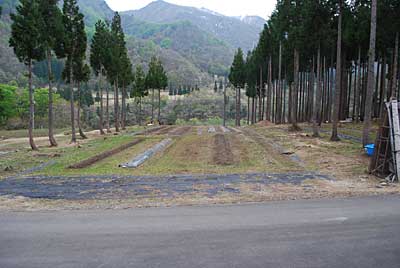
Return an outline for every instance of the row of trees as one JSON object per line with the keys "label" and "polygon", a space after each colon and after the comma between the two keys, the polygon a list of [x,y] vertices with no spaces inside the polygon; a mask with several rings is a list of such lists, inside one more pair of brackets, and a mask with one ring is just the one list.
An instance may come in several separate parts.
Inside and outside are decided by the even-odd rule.
{"label": "row of trees", "polygon": [[[18,118],[21,122],[21,126],[26,120],[25,119],[29,118],[29,96],[28,91],[24,90],[20,90],[15,86],[0,84],[0,124],[3,125],[9,120],[13,118]],[[35,107],[36,126],[37,124],[38,126],[37,119],[43,119],[47,118],[48,104],[48,96],[47,89],[43,88],[38,88],[35,91],[34,99]],[[54,94],[54,103],[60,103],[62,100],[60,94]]]}
{"label": "row of trees", "polygon": [[[60,59],[65,59],[65,67],[62,74],[62,78],[69,86],[69,95],[71,110],[72,143],[76,142],[76,120],[79,133],[82,138],[86,138],[80,123],[81,93],[81,85],[91,78],[91,67],[99,81],[100,112],[99,129],[102,135],[105,127],[110,133],[109,110],[109,84],[114,90],[114,124],[116,132],[126,128],[126,100],[129,96],[141,99],[148,94],[146,90],[151,89],[153,94],[152,121],[154,120],[154,90],[165,89],[168,82],[166,74],[160,61],[154,56],[149,65],[147,76],[140,65],[134,73],[129,59],[125,41],[125,36],[121,24],[121,19],[117,11],[111,23],[99,20],[96,24],[96,31],[90,46],[90,68],[86,58],[88,42],[85,30],[84,16],[80,11],[76,0],[65,0],[61,11],[58,6],[58,0],[21,0],[16,9],[16,14],[11,14],[12,24],[12,31],[9,43],[19,60],[25,64],[28,68],[30,111],[29,136],[30,144],[33,150],[37,149],[33,137],[34,102],[32,79],[32,70],[34,63],[47,59],[48,87],[48,116],[49,140],[51,146],[57,146],[53,131],[54,127],[53,100],[53,88],[52,83],[54,79],[52,71],[52,61],[54,56]],[[107,80],[106,93],[106,125],[104,128],[103,92],[104,84],[102,79],[104,76]],[[75,94],[78,99],[77,116],[75,116]],[[132,88],[128,96],[128,87]],[[122,104],[118,103],[122,95]]]}
{"label": "row of trees", "polygon": [[179,88],[175,88],[171,87],[169,89],[169,96],[173,96],[180,95],[178,96],[185,95],[189,94],[195,91],[199,91],[201,89],[196,85],[195,87],[189,86],[180,86]]}
{"label": "row of trees", "polygon": [[371,118],[381,118],[384,110],[384,102],[399,95],[398,78],[398,64],[400,17],[400,0],[354,0],[350,1],[332,0],[279,0],[275,10],[266,24],[255,49],[247,54],[246,59],[241,50],[237,52],[231,69],[230,80],[237,90],[246,88],[249,109],[252,111],[251,122],[265,119],[278,123],[291,122],[294,129],[298,129],[297,122],[312,122],[314,136],[319,137],[319,127],[324,121],[332,122],[332,140],[339,140],[337,133],[337,121],[351,118],[358,123],[361,119],[364,123],[363,143],[368,144]]}

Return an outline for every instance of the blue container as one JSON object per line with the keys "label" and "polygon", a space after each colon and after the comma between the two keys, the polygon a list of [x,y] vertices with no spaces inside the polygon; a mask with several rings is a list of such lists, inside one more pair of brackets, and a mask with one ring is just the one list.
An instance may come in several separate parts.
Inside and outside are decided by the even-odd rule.
{"label": "blue container", "polygon": [[375,148],[375,144],[370,144],[365,146],[365,150],[368,156],[373,156]]}

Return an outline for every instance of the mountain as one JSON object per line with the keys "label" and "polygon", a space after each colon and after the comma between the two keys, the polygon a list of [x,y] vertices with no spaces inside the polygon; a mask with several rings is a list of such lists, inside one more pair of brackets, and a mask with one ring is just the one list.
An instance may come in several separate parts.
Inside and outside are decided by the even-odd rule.
{"label": "mountain", "polygon": [[258,29],[263,29],[264,25],[267,22],[264,19],[258,16],[243,16],[241,17],[237,17],[239,20],[245,23],[255,27]]}
{"label": "mountain", "polygon": [[200,29],[188,21],[179,21],[172,23],[158,24],[145,22],[138,20],[134,17],[128,17],[122,16],[123,26],[126,34],[136,37],[138,39],[151,40],[157,45],[166,50],[173,50],[191,62],[202,71],[211,73],[222,74],[227,72],[227,67],[231,62],[233,57],[234,51],[231,47],[208,33]]}
{"label": "mountain", "polygon": [[158,0],[139,10],[123,12],[122,14],[126,16],[130,16],[143,21],[158,23],[172,23],[178,21],[188,21],[204,31],[211,34],[228,44],[235,49],[239,47],[246,51],[252,49],[254,45],[257,41],[260,33],[264,26],[245,22],[233,17],[224,16],[215,12],[210,12],[209,10],[175,5],[161,0]]}
{"label": "mountain", "polygon": [[[257,17],[228,17],[209,10],[175,5],[162,1],[156,1],[139,10],[123,12],[121,14],[123,26],[127,39],[128,52],[134,64],[141,64],[145,66],[150,60],[151,56],[156,55],[160,57],[165,65],[170,81],[177,86],[181,84],[209,84],[214,74],[220,75],[226,74],[233,59],[234,52],[237,47],[241,47],[245,50],[250,49],[257,42],[259,33],[263,29],[264,19]],[[0,82],[7,82],[14,80],[24,83],[26,82],[25,69],[23,65],[19,63],[8,44],[11,22],[8,14],[14,11],[19,0],[0,0],[0,4],[3,8],[3,15],[0,21]],[[97,20],[102,19],[111,20],[114,12],[104,0],[77,0],[80,8],[85,17],[86,29],[90,38],[94,31],[94,26]]]}
{"label": "mountain", "polygon": [[0,6],[1,6],[3,10],[2,9],[3,14],[7,14],[15,10],[16,4],[17,6],[18,1],[14,0],[0,0]]}
{"label": "mountain", "polygon": [[[99,20],[102,19],[106,19],[110,20],[113,16],[114,12],[108,5],[105,1],[101,0],[78,0],[78,3],[81,11],[85,16],[85,22],[88,27],[94,27],[95,23]],[[60,3],[60,7],[62,7],[63,1],[61,0]]]}

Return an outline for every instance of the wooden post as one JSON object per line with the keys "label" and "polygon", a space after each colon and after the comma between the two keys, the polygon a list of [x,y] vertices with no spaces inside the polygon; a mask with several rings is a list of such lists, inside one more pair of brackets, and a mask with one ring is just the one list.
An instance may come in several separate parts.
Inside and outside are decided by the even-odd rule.
{"label": "wooden post", "polygon": [[394,160],[396,175],[397,179],[399,178],[400,172],[400,124],[399,119],[398,104],[397,100],[392,100],[391,103],[392,123],[393,139],[393,146]]}

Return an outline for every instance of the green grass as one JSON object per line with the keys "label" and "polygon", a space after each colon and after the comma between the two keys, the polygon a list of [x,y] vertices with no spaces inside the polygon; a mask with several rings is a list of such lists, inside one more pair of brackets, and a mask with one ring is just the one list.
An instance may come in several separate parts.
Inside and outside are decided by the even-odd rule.
{"label": "green grass", "polygon": [[[299,170],[299,166],[277,151],[266,143],[259,144],[256,140],[243,134],[226,134],[234,159],[233,163],[226,165],[217,165],[214,160],[215,153],[219,150],[214,143],[214,135],[204,131],[200,137],[194,127],[191,132],[181,137],[176,137],[174,143],[164,151],[155,156],[136,169],[123,169],[118,165],[127,162],[165,138],[165,135],[135,137],[125,134],[121,134],[117,136],[109,135],[105,138],[101,137],[94,138],[81,144],[81,148],[69,146],[58,148],[41,147],[39,154],[26,149],[27,144],[11,144],[1,148],[4,152],[18,147],[17,152],[0,158],[0,177],[6,177],[18,172],[51,160],[55,160],[56,164],[36,173],[46,175],[160,175],[183,174],[217,174],[258,172],[275,173]],[[346,140],[336,143],[329,143],[329,134],[322,133],[321,144],[315,149],[305,149],[316,155],[338,155],[350,158],[364,154],[359,144],[355,142]],[[296,144],[300,142],[311,144],[317,140],[305,137],[291,138],[289,133],[278,128],[267,128],[260,126],[251,126],[258,132],[273,142],[279,143],[282,147],[296,151]],[[138,138],[144,138],[144,141],[120,153],[96,163],[89,167],[77,170],[67,168],[71,165],[87,159],[103,152],[113,149],[130,142]],[[305,156],[307,170],[318,170],[318,160]],[[130,127],[127,132],[138,131],[144,127]],[[14,167],[14,172],[6,172],[2,171],[8,166]],[[59,138],[65,144],[69,139],[67,135]],[[58,153],[60,157],[51,157]]]}
{"label": "green grass", "polygon": [[[295,138],[290,137],[290,132],[283,130],[288,125],[284,125],[282,129],[276,128],[267,128],[256,126],[252,127],[261,134],[279,143],[283,147],[294,152],[299,153],[299,150],[303,152],[302,158],[305,163],[306,169],[312,171],[321,171],[320,161],[324,159],[325,156],[335,158],[336,156],[341,158],[340,163],[347,164],[343,168],[352,172],[355,174],[364,174],[366,169],[365,163],[362,161],[357,161],[363,156],[364,152],[360,143],[350,140],[342,140],[339,142],[330,142],[330,133],[320,133],[321,138],[317,139],[304,136],[303,137],[299,136]],[[296,133],[299,134],[304,133],[304,131]]]}
{"label": "green grass", "polygon": [[[27,138],[28,136],[28,130],[23,129],[21,130],[0,130],[0,137],[7,139],[14,138]],[[48,129],[37,129],[35,130],[34,131],[34,136],[37,137],[46,137],[48,134]],[[69,130],[68,128],[63,128],[65,129],[56,129],[54,130],[54,134],[61,134]]]}
{"label": "green grass", "polygon": [[[0,156],[0,178],[8,177],[43,163],[53,160],[58,163],[38,173],[44,174],[55,175],[70,174],[68,173],[80,174],[83,170],[73,171],[65,168],[72,164],[90,157],[102,152],[112,149],[137,138],[123,134],[116,136],[109,134],[106,138],[98,136],[87,141],[82,140],[78,140],[81,144],[81,148],[74,147],[69,145],[70,136],[63,136],[57,137],[60,147],[49,148],[47,140],[37,141],[39,148],[38,152],[31,151],[27,142],[8,143],[7,140],[0,143],[0,150],[6,152],[12,152],[9,154]],[[86,172],[85,174],[92,172],[97,175],[108,170],[102,166],[98,166],[99,171],[92,169]],[[127,128],[127,132],[131,132],[143,130],[143,127],[135,126]],[[12,171],[5,171],[5,167],[12,167]],[[118,169],[109,169],[114,173]],[[56,154],[61,157],[52,157]]]}
{"label": "green grass", "polygon": [[268,152],[267,152],[256,143],[244,136],[236,137],[232,135],[227,135],[234,158],[234,163],[230,165],[219,165],[214,163],[213,159],[215,150],[214,143],[213,134],[204,134],[200,137],[197,134],[187,135],[179,139],[162,154],[157,155],[135,171],[138,174],[195,174],[223,174],[238,173],[261,172],[284,172],[289,170],[292,166],[288,162],[279,161]]}
{"label": "green grass", "polygon": [[134,146],[115,155],[98,162],[86,168],[80,169],[70,169],[67,167],[78,162],[85,160],[98,154],[118,147],[140,137],[120,136],[107,139],[106,141],[96,140],[85,145],[85,148],[79,149],[66,150],[62,158],[58,159],[56,164],[38,173],[46,175],[126,175],[132,174],[132,170],[119,168],[119,165],[129,161],[137,155],[150,147],[160,140],[160,138],[147,138],[142,142]]}

